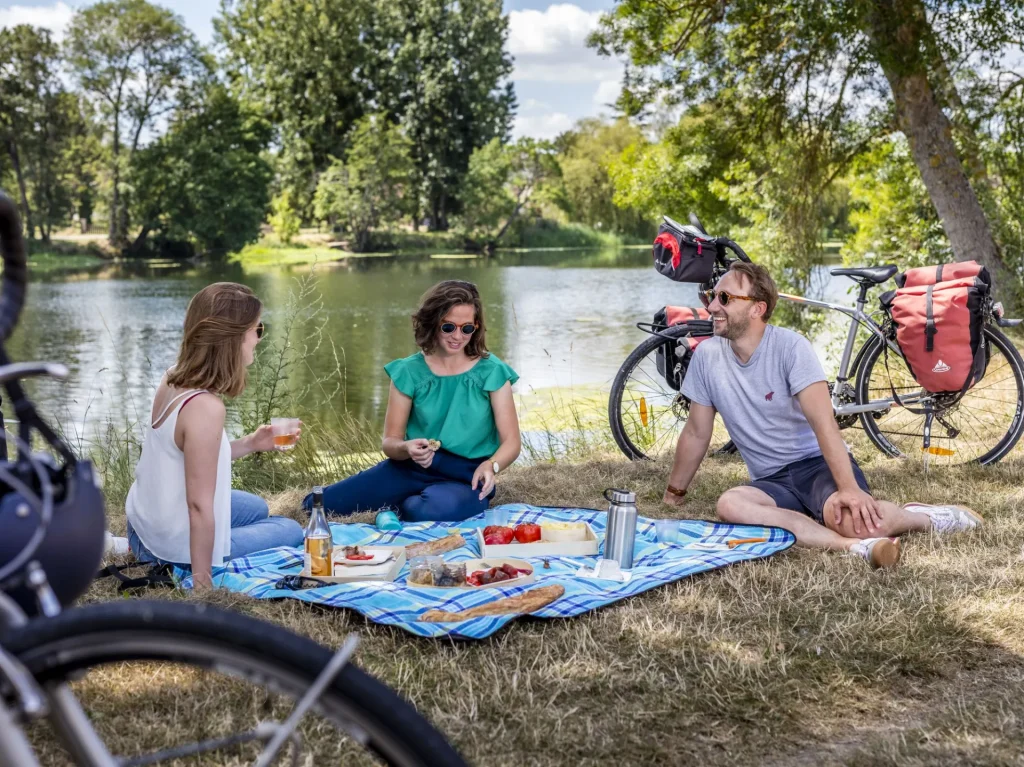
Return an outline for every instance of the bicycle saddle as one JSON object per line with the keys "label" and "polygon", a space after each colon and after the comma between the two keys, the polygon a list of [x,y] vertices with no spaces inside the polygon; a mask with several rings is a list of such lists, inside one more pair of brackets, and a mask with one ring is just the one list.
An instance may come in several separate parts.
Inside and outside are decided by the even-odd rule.
{"label": "bicycle saddle", "polygon": [[842,267],[830,269],[830,274],[834,276],[848,276],[856,281],[861,282],[877,284],[883,283],[889,279],[898,271],[898,267],[892,263],[888,265],[873,267]]}

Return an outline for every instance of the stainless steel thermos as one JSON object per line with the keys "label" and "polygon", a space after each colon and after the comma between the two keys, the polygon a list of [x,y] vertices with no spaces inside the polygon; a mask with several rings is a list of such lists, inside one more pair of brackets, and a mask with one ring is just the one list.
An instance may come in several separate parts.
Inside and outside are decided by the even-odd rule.
{"label": "stainless steel thermos", "polygon": [[633,564],[633,555],[638,513],[635,503],[636,499],[635,492],[619,489],[607,489],[603,495],[609,502],[606,530],[604,558],[617,561],[621,569],[631,569]]}

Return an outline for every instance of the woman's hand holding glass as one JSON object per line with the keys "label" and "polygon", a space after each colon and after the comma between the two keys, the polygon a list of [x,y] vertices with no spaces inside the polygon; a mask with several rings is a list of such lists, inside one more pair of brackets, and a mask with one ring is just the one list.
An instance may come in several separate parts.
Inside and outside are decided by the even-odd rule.
{"label": "woman's hand holding glass", "polygon": [[404,445],[409,455],[410,459],[423,468],[429,468],[432,463],[434,456],[434,451],[430,446],[428,439],[413,439],[405,441]]}
{"label": "woman's hand holding glass", "polygon": [[266,424],[261,426],[249,436],[251,451],[256,452],[264,452],[273,451],[282,452],[292,449],[299,440],[302,430],[302,423],[300,419],[294,418],[273,418],[271,424]]}

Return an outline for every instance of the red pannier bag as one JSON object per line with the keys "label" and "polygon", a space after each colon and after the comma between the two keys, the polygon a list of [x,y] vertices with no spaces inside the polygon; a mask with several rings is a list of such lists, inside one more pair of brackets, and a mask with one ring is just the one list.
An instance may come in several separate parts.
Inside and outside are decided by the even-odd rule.
{"label": "red pannier bag", "polygon": [[988,356],[983,336],[984,308],[990,292],[991,280],[987,269],[974,261],[911,269],[895,278],[899,288],[882,295],[880,300],[895,325],[897,342],[913,377],[924,389],[932,393],[962,393],[984,377]]}
{"label": "red pannier bag", "polygon": [[680,339],[688,345],[690,352],[678,360],[680,364],[677,369],[676,361],[679,356],[676,352],[677,341],[668,341],[657,350],[656,363],[659,374],[664,377],[669,386],[677,390],[680,388],[690,356],[700,343],[712,337],[713,333],[710,313],[703,307],[664,306],[654,316],[654,326],[663,328],[687,323],[692,326],[691,334]]}
{"label": "red pannier bag", "polygon": [[653,244],[653,255],[655,268],[661,274],[677,282],[704,283],[711,279],[717,255],[716,239],[700,232],[694,226],[683,226],[679,228],[663,223]]}

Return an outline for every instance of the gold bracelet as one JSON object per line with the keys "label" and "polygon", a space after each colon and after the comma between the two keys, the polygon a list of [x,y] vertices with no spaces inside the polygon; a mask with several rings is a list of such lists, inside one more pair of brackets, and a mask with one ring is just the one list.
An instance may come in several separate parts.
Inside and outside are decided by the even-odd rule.
{"label": "gold bracelet", "polygon": [[677,497],[684,497],[687,493],[686,489],[681,490],[668,483],[667,488],[666,487],[667,492]]}

